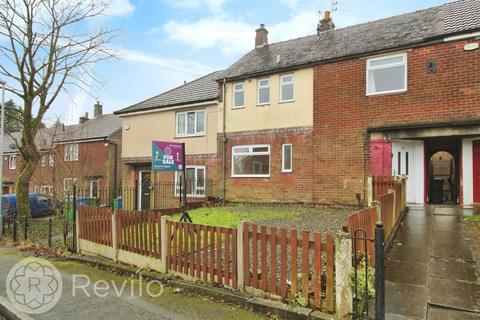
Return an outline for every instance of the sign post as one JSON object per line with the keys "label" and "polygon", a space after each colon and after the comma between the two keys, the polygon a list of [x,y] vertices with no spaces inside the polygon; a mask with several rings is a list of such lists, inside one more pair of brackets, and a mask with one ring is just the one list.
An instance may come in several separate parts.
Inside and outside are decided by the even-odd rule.
{"label": "sign post", "polygon": [[182,187],[181,189],[182,193],[180,196],[182,197],[182,215],[179,221],[192,222],[192,220],[188,213],[186,178],[186,166],[185,143],[174,143],[162,141],[152,141],[152,170],[155,172],[169,172],[173,171],[176,172],[181,171]]}

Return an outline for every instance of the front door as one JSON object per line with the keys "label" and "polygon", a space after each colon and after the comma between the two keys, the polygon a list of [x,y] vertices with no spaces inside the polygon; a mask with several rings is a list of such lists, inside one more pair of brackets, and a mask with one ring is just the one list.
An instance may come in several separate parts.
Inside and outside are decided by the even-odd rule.
{"label": "front door", "polygon": [[412,203],[423,203],[424,187],[424,165],[423,161],[424,157],[423,142],[419,141],[394,141],[392,145],[392,175],[396,176],[401,175],[405,175],[407,178],[407,202]]}
{"label": "front door", "polygon": [[480,203],[480,140],[474,140],[473,143],[473,202],[476,203]]}
{"label": "front door", "polygon": [[150,209],[151,187],[151,172],[149,171],[140,171],[139,176],[139,210],[146,210]]}

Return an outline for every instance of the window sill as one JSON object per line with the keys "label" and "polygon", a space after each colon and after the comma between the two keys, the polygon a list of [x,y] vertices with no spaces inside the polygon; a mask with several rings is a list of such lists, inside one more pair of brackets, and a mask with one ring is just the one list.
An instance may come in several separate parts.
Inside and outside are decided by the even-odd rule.
{"label": "window sill", "polygon": [[293,173],[293,170],[281,170],[281,173]]}
{"label": "window sill", "polygon": [[237,107],[232,107],[232,110],[239,109],[243,109],[246,107],[244,106],[235,106]]}
{"label": "window sill", "polygon": [[231,175],[231,178],[270,178],[270,175]]}
{"label": "window sill", "polygon": [[257,104],[257,107],[262,107],[270,105],[270,103],[264,103],[260,104]]}
{"label": "window sill", "polygon": [[175,139],[190,138],[201,137],[205,136],[205,133],[203,133],[201,134],[185,135],[177,135],[176,134]]}
{"label": "window sill", "polygon": [[372,96],[389,95],[405,93],[409,90],[406,89],[401,89],[403,90],[384,91],[385,92],[371,93],[367,93],[366,95],[367,97]]}
{"label": "window sill", "polygon": [[291,103],[295,102],[295,99],[291,99],[293,100],[289,100],[279,101],[279,104],[284,104]]}

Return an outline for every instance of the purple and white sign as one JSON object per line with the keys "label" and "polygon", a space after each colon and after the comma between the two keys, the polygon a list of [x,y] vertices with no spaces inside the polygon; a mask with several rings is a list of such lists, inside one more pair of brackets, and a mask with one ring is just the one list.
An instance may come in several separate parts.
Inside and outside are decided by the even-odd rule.
{"label": "purple and white sign", "polygon": [[152,171],[181,171],[183,162],[183,143],[176,143],[161,141],[152,141]]}

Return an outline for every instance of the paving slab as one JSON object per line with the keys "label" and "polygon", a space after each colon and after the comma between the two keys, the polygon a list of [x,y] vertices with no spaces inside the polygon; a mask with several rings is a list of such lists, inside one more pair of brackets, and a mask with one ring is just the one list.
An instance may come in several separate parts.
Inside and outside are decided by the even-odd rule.
{"label": "paving slab", "polygon": [[474,314],[466,312],[441,308],[431,308],[429,309],[427,319],[430,320],[480,320],[480,314]]}
{"label": "paving slab", "polygon": [[430,275],[434,277],[446,279],[454,279],[462,281],[472,282],[474,283],[478,281],[479,274],[476,263],[472,261],[467,261],[459,259],[449,259],[434,257],[432,257],[430,261]]}
{"label": "paving slab", "polygon": [[462,241],[464,240],[462,232],[454,231],[435,231],[431,236],[432,241],[434,244],[437,243],[449,243]]}
{"label": "paving slab", "polygon": [[461,213],[461,209],[460,208],[450,207],[435,207],[434,210],[434,214],[437,215],[458,215]]}
{"label": "paving slab", "polygon": [[387,264],[386,271],[386,280],[391,281],[397,283],[409,284],[423,286],[427,286],[428,274],[428,263],[423,263],[413,262],[407,263],[400,261],[396,261],[390,260]]}
{"label": "paving slab", "polygon": [[430,294],[429,303],[436,306],[440,306],[463,311],[467,311],[480,313],[480,285],[474,283],[456,280],[431,277],[429,279],[429,288]]}
{"label": "paving slab", "polygon": [[473,261],[473,256],[471,250],[463,239],[460,241],[453,241],[449,243],[432,243],[432,256],[437,257],[443,258],[458,259]]}
{"label": "paving slab", "polygon": [[386,292],[388,292],[388,296],[386,302],[386,313],[393,315],[398,315],[406,317],[408,319],[425,319],[426,315],[427,307],[425,303],[428,297],[428,288],[424,286],[419,286],[394,282],[390,281],[386,281]]}
{"label": "paving slab", "polygon": [[397,245],[393,247],[390,251],[389,256],[390,259],[403,262],[404,263],[414,262],[427,263],[430,257],[430,251],[428,247],[420,246],[407,246],[401,245]]}

